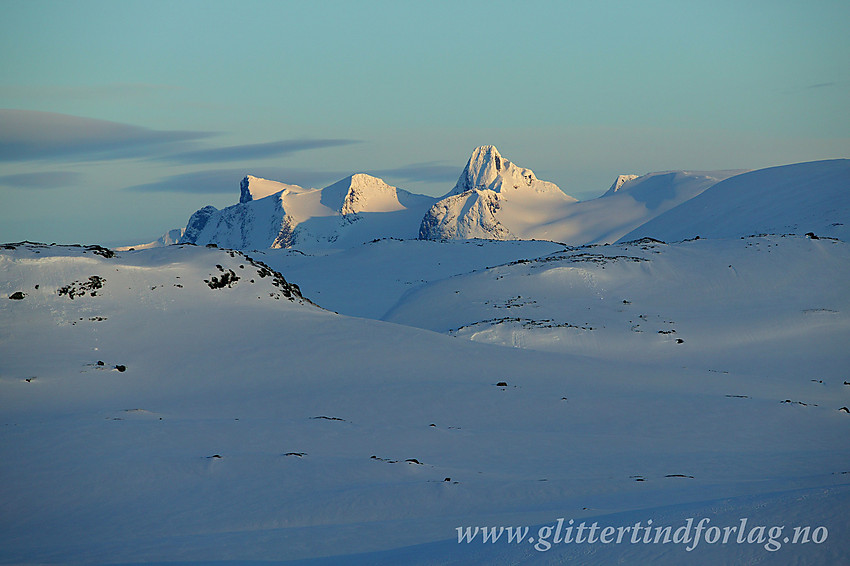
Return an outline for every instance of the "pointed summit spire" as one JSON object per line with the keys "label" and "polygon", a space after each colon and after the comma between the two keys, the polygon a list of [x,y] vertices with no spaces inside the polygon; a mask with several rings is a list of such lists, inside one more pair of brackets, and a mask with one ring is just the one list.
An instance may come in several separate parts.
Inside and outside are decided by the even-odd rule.
{"label": "pointed summit spire", "polygon": [[483,145],[474,150],[455,186],[446,196],[461,194],[470,190],[488,190],[506,194],[515,190],[530,190],[537,193],[547,193],[556,194],[561,197],[565,196],[555,184],[538,180],[533,172],[529,169],[519,167],[501,155],[494,145]]}

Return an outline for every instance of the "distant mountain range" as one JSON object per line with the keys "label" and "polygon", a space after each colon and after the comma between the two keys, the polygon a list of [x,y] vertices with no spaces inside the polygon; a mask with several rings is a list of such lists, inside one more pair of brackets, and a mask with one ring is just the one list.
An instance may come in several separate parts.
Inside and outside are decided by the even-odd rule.
{"label": "distant mountain range", "polygon": [[492,144],[475,148],[454,187],[440,198],[414,194],[363,173],[354,174],[322,189],[309,189],[247,175],[241,182],[239,203],[220,210],[209,205],[193,213],[184,230],[172,230],[157,240],[134,248],[155,247],[172,243],[212,244],[233,249],[295,248],[300,249],[344,249],[380,238],[443,240],[479,238],[501,240],[548,240],[570,245],[609,243],[643,237],[672,240],[708,235],[734,237],[759,232],[813,233],[842,237],[848,234],[844,221],[850,216],[850,160],[843,159],[796,164],[753,171],[674,171],[618,176],[608,191],[598,198],[579,202],[553,183],[539,180],[530,169],[522,168],[503,157]]}

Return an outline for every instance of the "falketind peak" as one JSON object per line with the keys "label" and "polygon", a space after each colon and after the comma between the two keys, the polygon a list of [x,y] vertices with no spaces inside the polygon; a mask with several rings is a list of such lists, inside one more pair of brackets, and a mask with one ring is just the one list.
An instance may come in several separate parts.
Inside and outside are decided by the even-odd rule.
{"label": "falketind peak", "polygon": [[474,150],[455,186],[446,196],[456,195],[471,190],[489,190],[499,193],[508,193],[512,191],[531,191],[539,193],[560,193],[559,197],[566,195],[553,183],[539,180],[531,169],[519,167],[501,155],[494,145],[483,145]]}

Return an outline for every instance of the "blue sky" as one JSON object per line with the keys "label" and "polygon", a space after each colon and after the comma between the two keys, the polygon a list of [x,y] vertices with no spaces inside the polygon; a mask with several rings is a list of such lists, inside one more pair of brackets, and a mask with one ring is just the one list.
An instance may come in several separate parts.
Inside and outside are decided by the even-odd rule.
{"label": "blue sky", "polygon": [[146,242],[185,222],[193,211],[209,203],[220,208],[237,202],[239,181],[246,173],[319,188],[353,172],[369,172],[407,190],[440,196],[451,188],[473,148],[494,143],[503,155],[582,200],[602,194],[617,174],[679,169],[738,169],[850,156],[850,3],[836,0],[727,2],[723,1],[404,2],[170,1],[49,2],[0,0],[0,209],[0,241],[29,240],[117,244]]}

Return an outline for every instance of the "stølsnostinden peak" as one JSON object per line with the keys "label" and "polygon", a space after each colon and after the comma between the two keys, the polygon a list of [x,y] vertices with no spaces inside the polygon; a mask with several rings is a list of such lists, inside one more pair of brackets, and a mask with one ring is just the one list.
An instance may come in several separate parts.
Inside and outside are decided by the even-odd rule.
{"label": "st\u00f8lsnostinden peak", "polygon": [[240,182],[240,202],[221,210],[208,206],[194,212],[179,243],[211,244],[234,249],[299,248],[304,249],[345,248],[378,238],[391,237],[406,239],[415,238],[419,220],[435,199],[398,189],[373,176],[358,172],[322,189],[308,189],[248,175]]}

